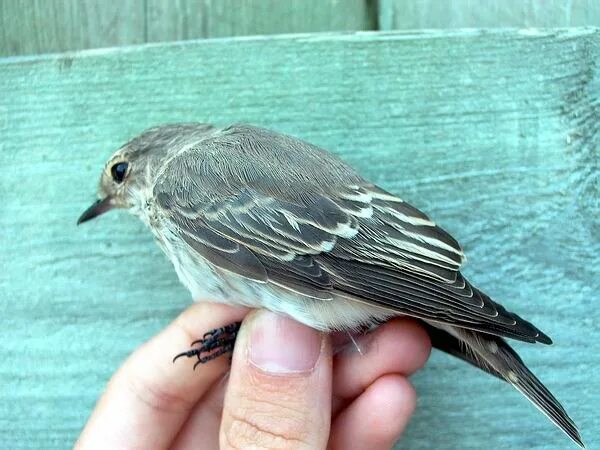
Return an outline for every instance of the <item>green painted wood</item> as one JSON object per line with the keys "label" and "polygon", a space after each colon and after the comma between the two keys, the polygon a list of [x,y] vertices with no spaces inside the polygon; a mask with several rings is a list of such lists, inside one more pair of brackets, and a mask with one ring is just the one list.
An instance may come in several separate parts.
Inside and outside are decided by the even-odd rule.
{"label": "green painted wood", "polygon": [[[72,444],[105,384],[126,355],[173,319],[190,302],[169,264],[140,222],[122,211],[77,228],[74,221],[93,198],[98,174],[105,159],[122,143],[148,126],[174,121],[250,122],[290,133],[334,151],[369,178],[425,210],[462,241],[469,258],[466,272],[477,285],[548,332],[557,343],[551,347],[515,344],[525,359],[563,402],[579,425],[590,448],[599,448],[600,360],[600,273],[599,82],[600,32],[592,28],[552,32],[476,32],[370,33],[224,39],[0,60],[0,239],[0,448],[59,449]],[[422,449],[489,448],[568,449],[569,442],[513,389],[447,356],[435,354],[425,370],[413,379],[419,392],[419,410],[399,448]]]}
{"label": "green painted wood", "polygon": [[136,44],[145,42],[145,17],[144,2],[137,0],[124,0],[117,2],[107,2],[103,0],[1,0],[0,5],[0,56],[28,54],[34,54],[91,48]]}
{"label": "green painted wood", "polygon": [[600,1],[596,0],[379,0],[379,25],[381,30],[437,28],[446,29],[452,28],[549,27],[600,26]]}
{"label": "green painted wood", "polygon": [[180,0],[171,1],[159,0],[147,0],[148,16],[148,41],[152,42],[200,38],[266,34],[354,30],[372,30],[376,28],[377,21],[376,0],[289,0],[285,1],[275,0],[204,0],[200,1]]}
{"label": "green painted wood", "polygon": [[352,30],[373,30],[377,26],[377,0],[172,0],[128,0],[117,2],[98,0],[1,0],[0,5],[0,56],[48,53],[93,48],[129,45],[143,43],[211,37],[266,34]]}

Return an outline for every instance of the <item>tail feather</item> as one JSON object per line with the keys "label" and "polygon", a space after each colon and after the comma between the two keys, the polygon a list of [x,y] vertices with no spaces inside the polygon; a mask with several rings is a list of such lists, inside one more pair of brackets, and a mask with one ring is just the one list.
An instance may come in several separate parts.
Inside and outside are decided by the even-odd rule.
{"label": "tail feather", "polygon": [[460,358],[481,369],[511,384],[529,400],[559,428],[583,449],[585,447],[577,427],[557,399],[527,367],[518,355],[502,338],[477,332],[451,327],[437,328],[441,326],[437,323],[436,326],[428,325],[433,346]]}
{"label": "tail feather", "polygon": [[476,354],[467,347],[466,344],[448,332],[435,326],[425,323],[424,323],[429,335],[433,347],[439,350],[443,351],[468,363],[504,381],[507,381],[499,372],[476,356]]}
{"label": "tail feather", "polygon": [[[545,415],[568,436],[581,447],[585,447],[577,427],[559,402],[553,395],[529,369],[519,360],[519,364],[515,364],[514,367],[507,372],[507,381],[511,384],[524,395]],[[514,351],[505,343],[507,349],[502,349],[503,353],[506,350],[514,354]]]}

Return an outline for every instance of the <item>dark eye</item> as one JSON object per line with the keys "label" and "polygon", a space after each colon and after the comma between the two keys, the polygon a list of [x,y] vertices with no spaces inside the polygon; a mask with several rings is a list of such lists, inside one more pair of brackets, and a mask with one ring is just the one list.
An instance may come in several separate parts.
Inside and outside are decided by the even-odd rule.
{"label": "dark eye", "polygon": [[120,183],[124,180],[128,167],[128,163],[126,162],[115,163],[111,168],[111,173],[113,178],[116,182]]}

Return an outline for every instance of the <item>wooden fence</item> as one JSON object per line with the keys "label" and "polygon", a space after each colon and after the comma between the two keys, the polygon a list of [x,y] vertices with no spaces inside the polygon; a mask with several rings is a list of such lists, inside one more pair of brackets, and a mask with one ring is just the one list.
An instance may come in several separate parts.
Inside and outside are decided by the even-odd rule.
{"label": "wooden fence", "polygon": [[399,29],[513,27],[545,27],[600,26],[600,1],[596,0],[122,0],[118,2],[99,0],[1,0],[0,5],[0,55],[34,54],[189,39],[302,32],[389,30]]}
{"label": "wooden fence", "polygon": [[[600,447],[600,424],[597,410],[600,403],[600,207],[600,31],[594,27],[563,30],[464,30],[312,34],[216,39],[0,59],[0,268],[0,449],[60,449],[71,446],[110,376],[131,351],[172,320],[190,302],[169,264],[139,221],[123,213],[112,213],[84,227],[75,227],[76,218],[94,196],[98,174],[105,159],[122,143],[148,126],[175,121],[248,122],[287,132],[334,151],[369,178],[427,211],[463,243],[469,258],[466,272],[478,286],[546,331],[557,343],[551,347],[515,345],[533,370],[553,390],[577,422],[590,449]],[[108,13],[99,0],[54,2],[5,0],[0,2],[0,49],[8,55],[232,34],[435,26],[438,15],[448,15],[448,28],[482,22],[472,12],[444,11],[444,2],[412,2],[306,1],[302,5],[320,3],[320,15],[306,11],[293,17],[277,8],[292,8],[300,2],[272,2],[259,14],[258,0],[239,3],[240,12],[227,1],[173,2],[174,10],[164,10],[165,3],[124,1]],[[398,449],[568,448],[569,442],[513,389],[437,352],[415,380],[419,396],[418,411]],[[558,13],[546,25],[570,25],[594,20],[597,1],[547,2]],[[523,18],[515,7],[505,25],[527,25]],[[261,26],[244,28],[235,21],[251,16]],[[43,28],[60,20],[72,28]],[[536,9],[539,19],[550,13]]]}

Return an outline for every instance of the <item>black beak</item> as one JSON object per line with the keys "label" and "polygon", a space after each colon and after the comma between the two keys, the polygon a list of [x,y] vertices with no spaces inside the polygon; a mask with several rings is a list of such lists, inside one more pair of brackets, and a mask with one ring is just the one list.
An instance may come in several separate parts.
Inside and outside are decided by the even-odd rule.
{"label": "black beak", "polygon": [[108,211],[114,207],[111,203],[112,197],[107,197],[97,201],[88,208],[84,212],[79,218],[77,222],[77,225],[90,220]]}

